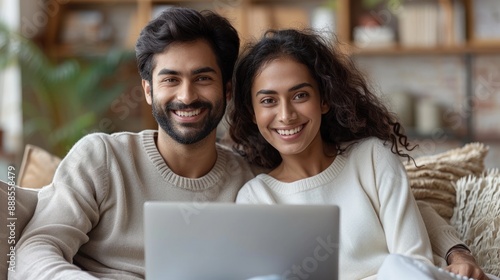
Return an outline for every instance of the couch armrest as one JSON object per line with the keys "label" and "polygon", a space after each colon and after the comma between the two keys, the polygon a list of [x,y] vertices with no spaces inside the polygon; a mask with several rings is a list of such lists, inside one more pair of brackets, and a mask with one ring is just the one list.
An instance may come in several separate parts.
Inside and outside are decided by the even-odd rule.
{"label": "couch armrest", "polygon": [[35,210],[37,203],[37,198],[38,190],[32,189],[22,188],[5,182],[0,180],[0,203],[1,207],[0,212],[0,221],[2,221],[2,225],[0,225],[0,279],[7,279],[7,272],[10,265],[15,265],[16,259],[15,253],[12,252],[24,228],[31,218]]}

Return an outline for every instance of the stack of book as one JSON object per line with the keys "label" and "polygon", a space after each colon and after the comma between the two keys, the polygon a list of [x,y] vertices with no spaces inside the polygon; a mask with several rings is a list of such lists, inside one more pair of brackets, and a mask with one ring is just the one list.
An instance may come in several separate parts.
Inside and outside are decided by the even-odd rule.
{"label": "stack of book", "polygon": [[464,44],[465,40],[465,18],[463,4],[461,1],[414,1],[404,5],[401,11],[398,15],[399,27],[399,42],[402,47],[427,47],[431,48],[441,46],[458,46]]}

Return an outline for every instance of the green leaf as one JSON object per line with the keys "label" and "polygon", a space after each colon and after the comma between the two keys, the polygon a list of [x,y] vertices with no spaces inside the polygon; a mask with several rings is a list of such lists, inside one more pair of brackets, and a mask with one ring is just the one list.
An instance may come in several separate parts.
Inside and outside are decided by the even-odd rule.
{"label": "green leaf", "polygon": [[122,66],[135,58],[134,53],[129,51],[113,50],[103,56],[83,57],[76,59],[66,59],[56,64],[51,61],[36,44],[8,28],[0,22],[0,70],[4,69],[13,63],[17,62],[21,68],[23,87],[33,94],[25,99],[23,95],[24,127],[26,135],[42,135],[47,144],[50,151],[62,157],[69,146],[70,147],[84,135],[96,127],[98,120],[102,119],[114,100],[131,84],[129,80],[109,85],[109,81],[118,71]]}
{"label": "green leaf", "polygon": [[363,0],[362,5],[363,3],[363,6],[367,9],[371,9],[383,2],[385,0]]}

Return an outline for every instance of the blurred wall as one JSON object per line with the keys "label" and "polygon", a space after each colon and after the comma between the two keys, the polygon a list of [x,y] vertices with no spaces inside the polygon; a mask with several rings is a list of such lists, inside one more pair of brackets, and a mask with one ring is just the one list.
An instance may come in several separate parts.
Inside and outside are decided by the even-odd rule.
{"label": "blurred wall", "polygon": [[[17,154],[22,148],[22,122],[21,99],[21,86],[20,71],[17,65],[12,65],[4,71],[0,72],[0,127],[4,132],[3,139],[3,152],[10,154]],[[0,0],[0,18],[9,26],[13,29],[19,29],[19,24],[20,13],[19,10],[19,0]]]}

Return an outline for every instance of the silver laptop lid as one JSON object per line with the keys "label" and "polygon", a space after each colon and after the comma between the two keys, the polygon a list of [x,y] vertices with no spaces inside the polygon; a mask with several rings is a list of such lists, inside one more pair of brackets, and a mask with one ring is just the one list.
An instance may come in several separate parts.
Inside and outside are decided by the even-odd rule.
{"label": "silver laptop lid", "polygon": [[262,205],[207,203],[146,202],[144,207],[145,223],[145,257],[146,279],[205,280],[242,280],[261,275],[278,275],[283,279],[327,279],[338,280],[339,207],[330,205]]}

